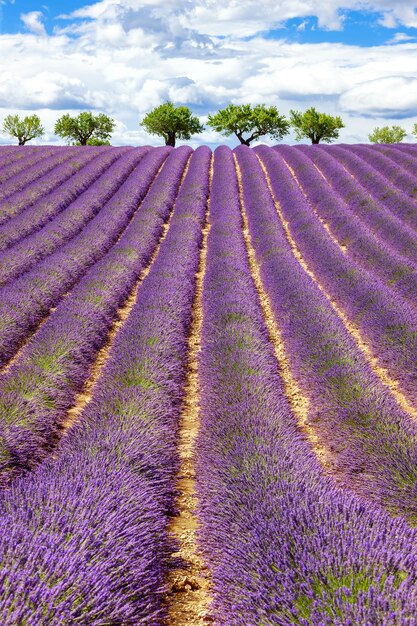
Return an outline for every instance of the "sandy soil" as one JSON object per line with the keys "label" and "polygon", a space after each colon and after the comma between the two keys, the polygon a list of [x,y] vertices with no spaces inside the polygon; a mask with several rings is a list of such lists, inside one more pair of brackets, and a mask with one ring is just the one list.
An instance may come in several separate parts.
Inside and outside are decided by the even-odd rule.
{"label": "sandy soil", "polygon": [[[180,425],[179,440],[179,452],[181,464],[177,482],[178,495],[176,504],[179,515],[172,518],[169,530],[178,543],[179,550],[172,555],[174,563],[180,561],[180,565],[173,568],[168,578],[169,592],[166,599],[168,607],[167,626],[201,626],[212,622],[209,612],[210,596],[210,575],[197,546],[197,537],[198,523],[195,513],[196,502],[195,485],[194,447],[199,425],[198,353],[200,349],[200,341],[202,321],[202,296],[203,280],[206,266],[207,240],[209,229],[208,218],[209,206],[208,202],[199,267],[196,277],[196,293],[193,308],[191,329],[189,335],[189,346],[188,367],[183,408]],[[212,165],[210,171],[210,181],[212,178]]]}

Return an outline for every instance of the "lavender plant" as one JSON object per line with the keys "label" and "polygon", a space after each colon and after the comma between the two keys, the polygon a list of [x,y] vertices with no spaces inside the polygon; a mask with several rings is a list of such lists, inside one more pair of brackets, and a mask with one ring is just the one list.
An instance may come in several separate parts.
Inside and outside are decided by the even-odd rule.
{"label": "lavender plant", "polygon": [[[207,268],[204,280],[202,346],[199,369],[201,385],[201,423],[197,452],[199,511],[202,522],[200,543],[212,571],[213,617],[216,625],[244,626],[252,624],[315,626],[344,626],[358,624],[411,625],[415,606],[416,556],[414,545],[415,532],[401,520],[394,520],[377,508],[339,490],[323,470],[298,429],[286,398],[250,271],[242,231],[236,175],[230,150],[223,146],[215,151],[211,206],[211,229],[208,239]],[[263,275],[269,285],[279,285],[283,274],[298,282],[299,273],[288,274],[286,245],[277,234],[270,212],[266,194],[259,195],[259,173],[248,150],[235,150],[240,163],[251,229]],[[286,266],[275,274],[282,262]]]}
{"label": "lavender plant", "polygon": [[86,153],[77,155],[73,148],[70,153],[63,150],[57,153],[55,152],[49,156],[47,151],[46,156],[31,166],[27,166],[24,170],[11,177],[0,186],[0,214],[2,222],[5,219],[4,212],[13,200],[15,195],[23,192],[29,197],[28,191],[33,191],[39,188],[39,194],[43,186],[48,185],[49,179],[49,173],[67,161],[72,160],[72,172],[79,164],[76,156],[80,157],[80,165],[91,159],[96,153]]}
{"label": "lavender plant", "polygon": [[100,211],[79,234],[54,253],[39,263],[28,272],[0,289],[0,364],[6,363],[15,353],[28,336],[50,312],[51,307],[56,306],[62,298],[81,278],[92,265],[103,257],[116,242],[133,217],[140,203],[161,166],[169,154],[170,149],[165,147],[153,150],[141,160],[137,167]]}
{"label": "lavender plant", "polygon": [[[67,243],[72,237],[76,236],[113,196],[145,155],[148,149],[135,149],[121,155],[116,152],[104,154],[108,157],[103,160],[99,158],[98,162],[93,162],[74,176],[75,180],[65,183],[54,192],[5,224],[0,229],[0,248],[8,246],[13,242],[17,242],[13,247],[0,252],[0,286],[28,271],[34,264]],[[42,223],[48,219],[52,220],[41,228]],[[111,172],[106,170],[111,164]]]}
{"label": "lavender plant", "polygon": [[22,622],[55,625],[66,623],[102,624],[163,624],[166,611],[163,595],[170,554],[175,548],[166,533],[170,516],[174,513],[175,473],[178,467],[176,443],[187,356],[187,334],[190,323],[208,188],[209,149],[200,147],[192,157],[189,169],[177,199],[169,230],[161,249],[139,291],[137,300],[128,319],[118,335],[92,400],[79,422],[62,441],[55,460],[44,464],[34,473],[15,483],[1,501],[1,524],[9,531],[0,534],[0,552],[3,566],[0,572],[3,593],[0,598],[0,616],[5,626]]}
{"label": "lavender plant", "polygon": [[[289,245],[255,154],[240,148],[235,151],[242,170],[243,191],[250,229],[266,290],[269,295],[277,326],[281,330],[291,368],[309,402],[309,421],[317,432],[320,440],[329,452],[333,471],[341,484],[345,485],[394,513],[405,516],[413,523],[417,523],[417,451],[416,447],[417,425],[398,405],[395,399],[373,372],[327,299],[296,259]],[[293,188],[281,178],[280,200],[282,211],[287,205],[302,210],[303,204]],[[277,161],[273,151],[268,149],[261,152],[266,165],[271,166],[264,152],[270,153],[273,164]],[[275,169],[270,168],[272,186],[278,180]],[[304,221],[298,220],[297,224],[306,237],[310,230],[302,228]]]}
{"label": "lavender plant", "polygon": [[60,304],[0,382],[0,477],[7,482],[13,474],[36,464],[55,443],[59,433],[59,428],[89,372],[89,368],[98,350],[105,342],[111,323],[115,319],[118,307],[122,304],[151,257],[176,197],[183,169],[191,151],[185,147],[170,156],[163,170],[150,188],[134,217],[119,240],[101,260],[94,264],[67,298]]}
{"label": "lavender plant", "polygon": [[314,166],[306,154],[283,145],[278,152],[292,170],[305,196],[319,217],[328,227],[350,259],[383,281],[384,285],[406,299],[414,307],[417,301],[417,265],[405,259],[379,239],[355,214],[323,178]]}
{"label": "lavender plant", "polygon": [[[304,152],[320,170],[325,177],[328,183],[360,220],[365,223],[376,236],[387,245],[413,262],[417,254],[417,246],[413,229],[404,224],[399,217],[393,215],[368,195],[365,191],[336,159],[329,153],[320,149],[314,152]],[[301,150],[301,145],[296,147]]]}

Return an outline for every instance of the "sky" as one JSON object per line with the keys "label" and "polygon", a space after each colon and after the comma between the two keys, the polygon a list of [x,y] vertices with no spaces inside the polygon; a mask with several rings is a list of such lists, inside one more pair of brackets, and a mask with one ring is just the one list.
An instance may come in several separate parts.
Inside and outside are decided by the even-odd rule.
{"label": "sky", "polygon": [[[0,0],[0,122],[9,113],[38,114],[46,129],[46,136],[37,143],[63,143],[53,134],[54,122],[64,113],[77,114],[83,110],[107,113],[117,121],[112,141],[114,145],[159,145],[162,139],[147,134],[138,124],[150,109],[169,99],[176,104],[186,104],[205,124],[208,113],[214,113],[231,102],[276,105],[281,114],[314,106],[319,110],[342,117],[345,124],[339,141],[349,143],[367,142],[369,133],[377,126],[400,124],[408,133],[407,141],[413,141],[412,130],[417,121],[417,0],[186,0],[66,0],[38,2],[34,0]],[[214,146],[222,142],[236,146],[237,140],[223,137],[208,128],[188,144]],[[0,134],[0,145],[11,140]],[[283,141],[294,144],[293,134]]]}

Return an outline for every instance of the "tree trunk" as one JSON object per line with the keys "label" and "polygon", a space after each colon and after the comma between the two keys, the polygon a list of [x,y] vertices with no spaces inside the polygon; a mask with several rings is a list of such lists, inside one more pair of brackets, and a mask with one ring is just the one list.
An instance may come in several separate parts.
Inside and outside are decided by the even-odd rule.
{"label": "tree trunk", "polygon": [[20,146],[25,145],[26,141],[24,138],[18,138],[18,145]]}
{"label": "tree trunk", "polygon": [[316,144],[315,145],[319,144],[320,140],[320,138],[313,138],[312,140],[312,144]]}
{"label": "tree trunk", "polygon": [[165,141],[166,145],[169,146],[175,147],[176,140],[176,136],[174,132],[170,133],[169,132]]}
{"label": "tree trunk", "polygon": [[250,146],[250,139],[244,139],[241,133],[236,133],[236,135],[239,140],[241,144],[248,146]]}

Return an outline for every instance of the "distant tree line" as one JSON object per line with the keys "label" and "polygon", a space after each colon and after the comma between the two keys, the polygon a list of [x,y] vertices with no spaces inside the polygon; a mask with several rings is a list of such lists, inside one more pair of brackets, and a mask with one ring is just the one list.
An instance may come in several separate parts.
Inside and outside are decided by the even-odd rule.
{"label": "distant tree line", "polygon": [[[82,112],[77,116],[72,118],[69,114],[65,114],[56,121],[54,130],[55,134],[66,140],[71,145],[110,145],[110,138],[115,126],[115,120],[104,114],[95,115],[91,112]],[[17,139],[19,145],[24,145],[32,139],[40,137],[44,135],[45,131],[38,116],[35,114],[21,119],[18,115],[8,115],[3,122],[3,133]]]}
{"label": "distant tree line", "polygon": [[[309,139],[312,144],[329,143],[339,138],[339,130],[345,127],[342,118],[317,111],[313,106],[303,112],[291,110],[289,119],[279,113],[276,106],[242,104],[238,105],[230,104],[215,114],[209,114],[207,124],[214,130],[227,137],[233,135],[243,144],[248,146],[260,137],[267,136],[280,140],[289,133],[292,127],[296,140]],[[166,145],[175,146],[177,140],[188,140],[194,135],[203,132],[205,128],[187,106],[176,106],[168,100],[147,113],[140,124],[148,133],[162,137]],[[115,127],[115,120],[102,113],[95,115],[90,112],[81,112],[76,118],[66,114],[59,118],[55,124],[54,132],[71,145],[110,145],[110,139]],[[21,118],[17,115],[8,115],[3,122],[3,133],[17,139],[19,145],[24,145],[30,140],[43,136],[45,131],[37,114]],[[394,125],[375,128],[368,138],[371,143],[400,143],[408,134],[402,127]],[[412,132],[417,137],[417,123]]]}

